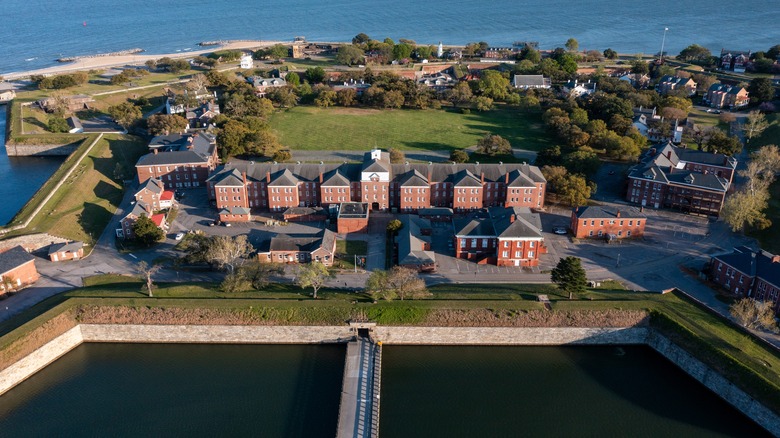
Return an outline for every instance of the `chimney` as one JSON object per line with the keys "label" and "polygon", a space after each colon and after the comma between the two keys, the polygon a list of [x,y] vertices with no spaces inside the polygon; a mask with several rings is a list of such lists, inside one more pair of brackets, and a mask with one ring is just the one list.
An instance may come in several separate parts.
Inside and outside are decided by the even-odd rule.
{"label": "chimney", "polygon": [[483,184],[484,186],[485,181],[484,172],[485,171],[481,172],[481,184]]}
{"label": "chimney", "polygon": [[619,218],[621,217],[621,214],[619,209],[617,209],[616,213],[616,217]]}
{"label": "chimney", "polygon": [[671,159],[671,150],[669,150],[666,155],[667,159]]}
{"label": "chimney", "polygon": [[514,223],[515,219],[516,221],[516,216],[515,214],[511,214],[509,219],[510,221],[510,223]]}
{"label": "chimney", "polygon": [[158,154],[158,150],[159,149],[155,148],[154,147],[153,152],[155,155]]}
{"label": "chimney", "polygon": [[431,180],[432,165],[432,162],[429,161],[428,163],[427,174],[427,178],[429,185],[432,181]]}
{"label": "chimney", "polygon": [[322,184],[323,182],[323,173],[321,168],[320,167],[319,176],[319,184]]}
{"label": "chimney", "polygon": [[270,171],[267,171],[266,176],[266,183],[270,183],[271,179],[270,175]]}
{"label": "chimney", "polygon": [[505,175],[505,184],[507,184],[508,186],[509,180],[509,173],[508,171]]}
{"label": "chimney", "polygon": [[669,174],[672,174],[674,169],[674,166],[670,165],[669,168]]}
{"label": "chimney", "polygon": [[244,206],[245,208],[249,208],[248,200],[249,194],[249,189],[247,185],[247,181],[246,172],[242,172],[242,178],[245,191],[244,202]]}

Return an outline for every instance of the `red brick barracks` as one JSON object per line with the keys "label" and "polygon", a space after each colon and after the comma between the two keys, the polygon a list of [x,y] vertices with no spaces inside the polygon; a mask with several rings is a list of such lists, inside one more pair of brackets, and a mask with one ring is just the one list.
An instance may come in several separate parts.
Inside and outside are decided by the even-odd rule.
{"label": "red brick barracks", "polygon": [[745,246],[735,247],[732,253],[720,255],[712,257],[710,264],[710,278],[715,282],[734,294],[753,298],[757,300],[771,302],[776,312],[780,312],[780,255],[775,255],[762,250],[755,251]]}
{"label": "red brick barracks", "polygon": [[452,208],[456,212],[466,212],[494,206],[543,208],[546,182],[538,167],[522,164],[444,164],[440,163],[416,164],[390,164],[388,154],[377,149],[365,154],[363,163],[325,164],[282,164],[236,160],[219,168],[207,181],[210,198],[215,201],[222,221],[249,221],[251,208],[281,212],[291,207],[325,207],[346,202],[364,202],[373,210],[392,210],[409,213],[432,207]]}
{"label": "red brick barracks", "polygon": [[136,165],[139,185],[143,183],[150,178],[156,178],[162,181],[167,189],[198,187],[203,187],[206,180],[218,164],[217,149],[214,137],[206,132],[192,135],[176,135],[160,136],[153,138],[149,145],[150,153],[141,157]]}
{"label": "red brick barracks", "polygon": [[577,207],[572,211],[570,227],[575,238],[587,238],[591,237],[613,239],[633,238],[640,237],[644,234],[647,217],[635,208],[617,209],[599,206]]}
{"label": "red brick barracks", "polygon": [[724,154],[710,153],[678,147],[670,143],[658,148],[651,148],[642,158],[640,163],[633,167],[628,177],[628,186],[626,198],[629,202],[653,208],[660,207],[678,209],[685,212],[718,216],[730,186],[737,164],[737,160]]}

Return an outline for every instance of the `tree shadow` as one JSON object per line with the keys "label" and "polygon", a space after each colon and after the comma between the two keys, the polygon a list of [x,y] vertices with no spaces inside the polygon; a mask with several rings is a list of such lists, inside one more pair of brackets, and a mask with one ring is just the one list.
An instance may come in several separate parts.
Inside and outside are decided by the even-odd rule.
{"label": "tree shadow", "polygon": [[47,125],[42,122],[34,117],[27,117],[23,118],[23,120],[26,124],[38,127],[44,130],[48,129]]}
{"label": "tree shadow", "polygon": [[94,203],[86,202],[84,204],[84,208],[77,218],[79,225],[90,238],[90,244],[93,244],[98,238],[112,217],[112,213],[104,207]]}

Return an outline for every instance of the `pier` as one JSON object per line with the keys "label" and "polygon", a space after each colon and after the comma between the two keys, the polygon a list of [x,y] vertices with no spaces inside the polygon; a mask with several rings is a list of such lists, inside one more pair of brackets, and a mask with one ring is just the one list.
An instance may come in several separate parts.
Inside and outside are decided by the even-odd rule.
{"label": "pier", "polygon": [[378,437],[381,370],[381,343],[375,343],[370,334],[370,327],[361,327],[369,324],[353,324],[357,328],[358,334],[355,340],[348,343],[345,364],[337,433],[337,438],[374,438]]}

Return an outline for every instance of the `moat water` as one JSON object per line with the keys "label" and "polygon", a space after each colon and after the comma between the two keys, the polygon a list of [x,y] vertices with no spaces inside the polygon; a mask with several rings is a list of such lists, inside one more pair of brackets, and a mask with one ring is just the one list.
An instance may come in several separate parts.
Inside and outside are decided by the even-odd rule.
{"label": "moat water", "polygon": [[577,38],[581,49],[603,50],[610,47],[621,52],[651,54],[660,51],[665,27],[669,28],[665,41],[666,52],[675,54],[688,45],[696,42],[718,53],[722,47],[732,50],[765,50],[779,42],[777,24],[780,20],[780,11],[775,0],[659,0],[652,2],[597,0],[553,0],[549,1],[513,0],[426,2],[412,0],[330,1],[301,0],[281,6],[275,3],[250,0],[214,0],[206,3],[181,0],[158,2],[143,0],[102,1],[82,0],[59,1],[43,0],[4,0],[0,3],[2,54],[0,61],[0,74],[51,66],[56,58],[141,48],[150,53],[171,53],[197,49],[200,41],[240,39],[287,40],[301,34],[313,41],[348,41],[361,31],[378,40],[408,38],[423,44],[464,44],[475,41],[485,41],[494,46],[508,45],[517,40],[538,41],[543,49],[561,48],[569,37]]}
{"label": "moat water", "polygon": [[8,157],[5,148],[5,138],[7,118],[7,105],[0,104],[0,182],[0,197],[3,201],[0,207],[0,226],[8,223],[60,166],[64,162],[64,157]]}
{"label": "moat water", "polygon": [[[767,433],[648,347],[422,347],[388,346],[384,348],[380,424],[380,437],[443,437],[590,436],[701,437],[722,436],[761,437]],[[334,437],[336,428],[345,350],[343,346],[83,344],[0,398],[0,436],[191,436]]]}

